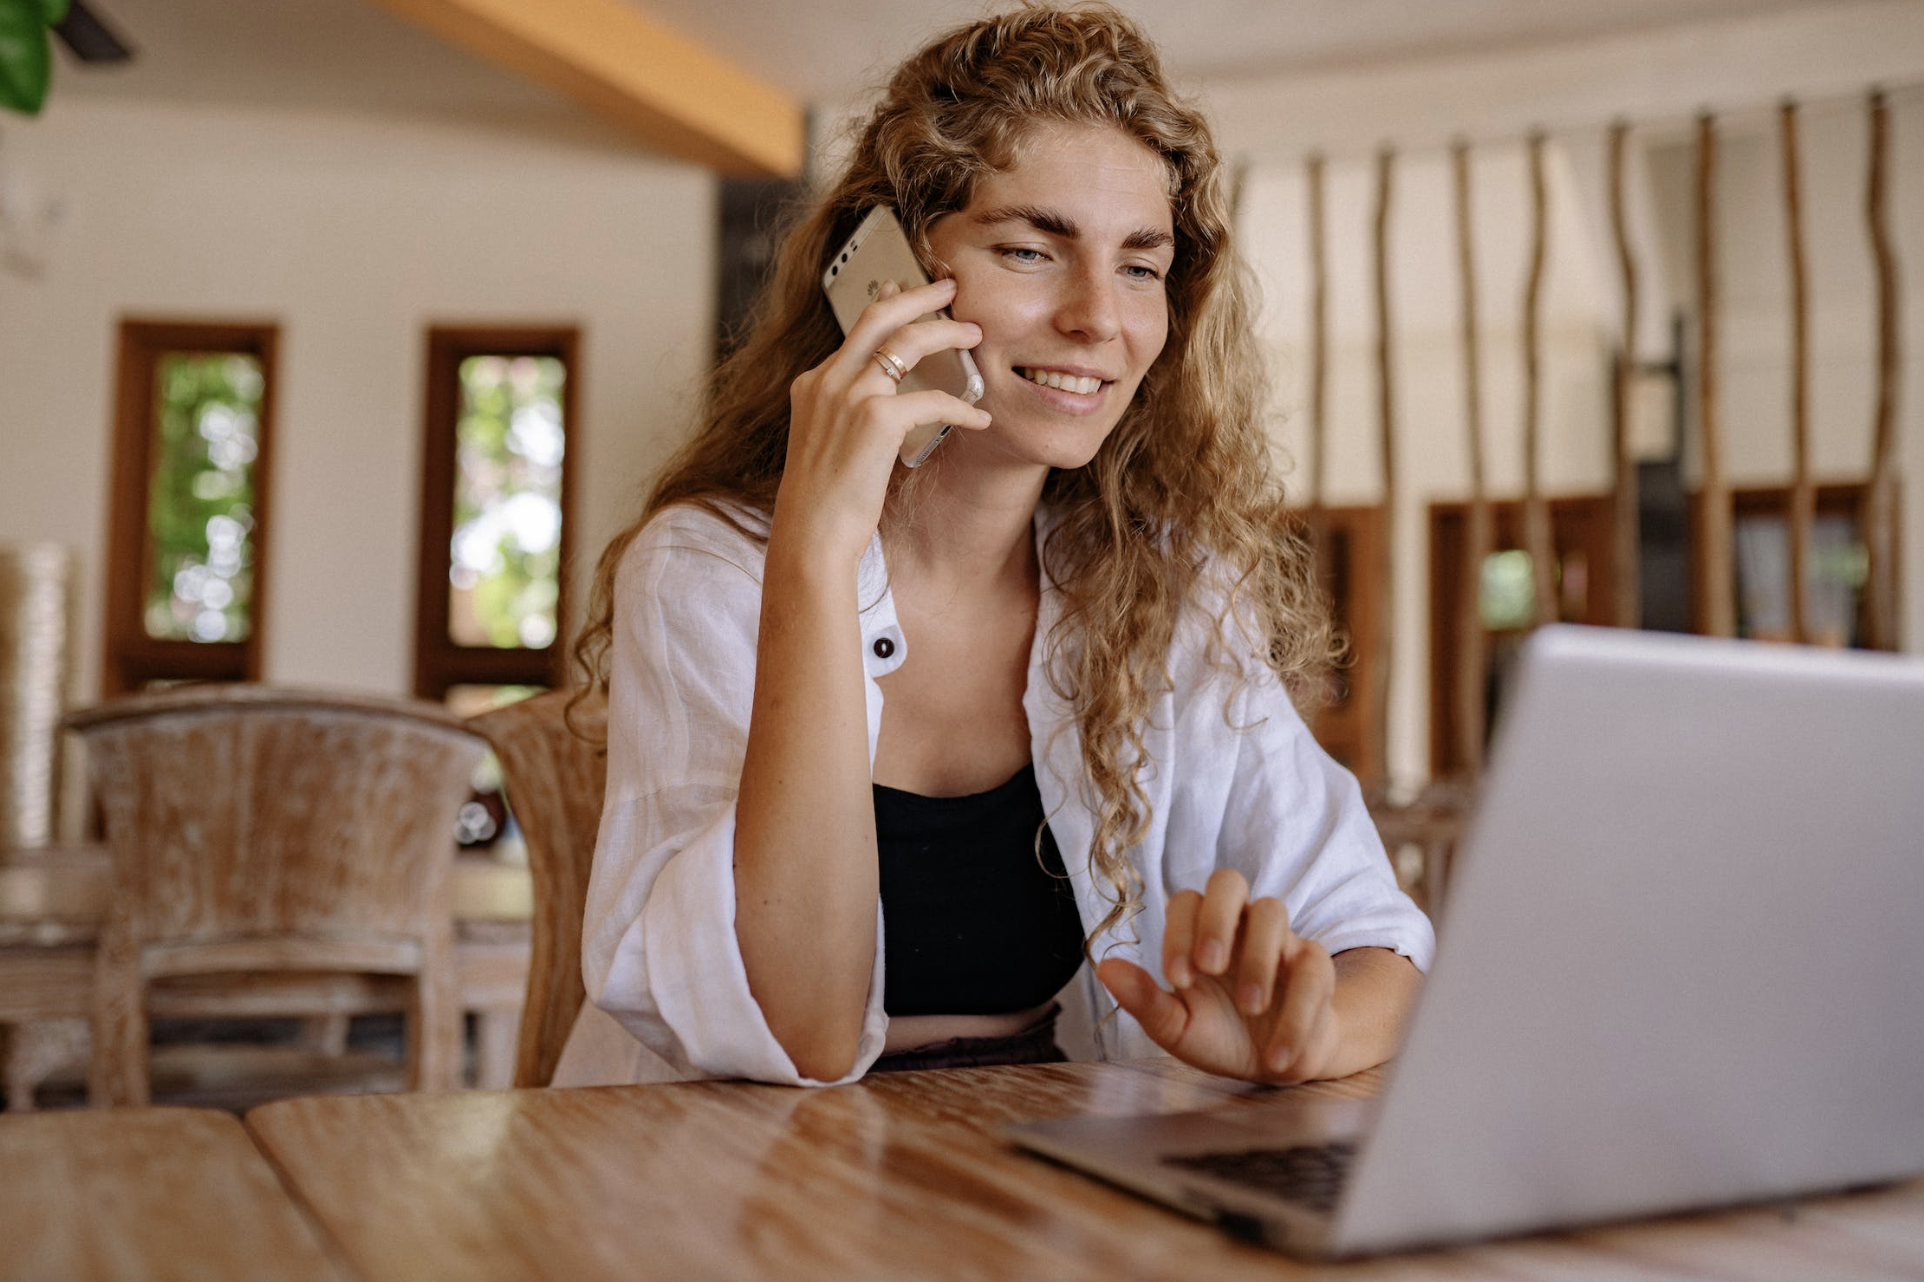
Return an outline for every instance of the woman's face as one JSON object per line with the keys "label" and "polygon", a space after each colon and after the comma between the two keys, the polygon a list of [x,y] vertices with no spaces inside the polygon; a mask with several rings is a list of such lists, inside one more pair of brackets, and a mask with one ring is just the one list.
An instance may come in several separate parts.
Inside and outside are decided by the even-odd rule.
{"label": "woman's face", "polygon": [[972,352],[986,385],[982,405],[995,420],[984,432],[956,433],[944,449],[997,450],[1020,461],[1070,469],[1087,463],[1124,413],[1144,375],[1163,349],[1169,329],[1166,279],[1174,257],[1173,222],[1164,164],[1144,145],[1113,127],[1049,123],[1030,131],[1012,168],[981,178],[966,209],[937,218],[929,230],[930,247],[957,279],[953,316],[980,325],[984,338]]}

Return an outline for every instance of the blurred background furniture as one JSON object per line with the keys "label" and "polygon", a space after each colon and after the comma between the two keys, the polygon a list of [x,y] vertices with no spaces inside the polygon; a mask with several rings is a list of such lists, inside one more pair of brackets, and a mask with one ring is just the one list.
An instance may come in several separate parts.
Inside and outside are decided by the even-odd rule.
{"label": "blurred background furniture", "polygon": [[[54,1104],[71,1102],[83,1088],[91,1044],[88,1027],[96,941],[112,895],[112,859],[103,845],[0,852],[0,1026],[10,1026],[3,1073],[9,1113],[34,1109],[44,1092]],[[515,1043],[529,970],[532,894],[527,867],[464,854],[451,860],[456,972],[461,1007],[476,1023],[472,1085],[484,1088],[505,1088],[513,1080]],[[241,1047],[186,1044],[157,1046],[153,1057],[154,1093],[168,1102],[241,1107],[291,1093],[400,1088],[385,1019],[365,1020],[345,1055],[329,1058],[271,1041],[240,1055]]]}
{"label": "blurred background furniture", "polygon": [[514,1074],[516,1087],[547,1086],[586,994],[580,968],[581,934],[587,889],[606,785],[606,704],[592,695],[569,711],[570,691],[552,691],[472,717],[467,724],[488,739],[500,761],[508,803],[526,841],[534,898],[533,947]]}
{"label": "blurred background furniture", "polygon": [[143,1104],[149,1099],[149,1024],[154,1016],[193,1019],[405,1011],[409,1087],[439,1090],[457,1085],[461,1028],[456,988],[450,885],[452,832],[485,745],[442,708],[419,701],[289,690],[255,685],[191,687],[116,700],[65,719],[84,739],[113,864],[112,892],[93,957],[91,1097],[96,1104]]}

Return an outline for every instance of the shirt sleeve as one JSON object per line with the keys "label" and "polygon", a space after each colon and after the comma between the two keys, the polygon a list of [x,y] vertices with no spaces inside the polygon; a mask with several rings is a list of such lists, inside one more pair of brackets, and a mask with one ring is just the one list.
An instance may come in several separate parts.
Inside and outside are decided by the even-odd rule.
{"label": "shirt sleeve", "polygon": [[1238,727],[1219,847],[1220,862],[1244,869],[1255,895],[1282,898],[1293,931],[1335,953],[1358,947],[1383,947],[1400,953],[1426,973],[1434,957],[1435,936],[1430,920],[1399,885],[1354,776],[1324,751],[1305,725],[1286,689],[1265,664],[1245,685],[1231,714]]}
{"label": "shirt sleeve", "polygon": [[[624,555],[616,579],[610,678],[608,788],[588,893],[583,936],[583,974],[589,998],[684,1076],[736,1077],[802,1085],[825,1084],[801,1075],[770,1029],[750,989],[735,930],[734,850],[736,806],[752,700],[761,594],[761,548],[715,515],[672,508],[647,525]],[[845,1081],[858,1077],[880,1053],[885,1034],[878,907],[877,955],[856,1063]]]}

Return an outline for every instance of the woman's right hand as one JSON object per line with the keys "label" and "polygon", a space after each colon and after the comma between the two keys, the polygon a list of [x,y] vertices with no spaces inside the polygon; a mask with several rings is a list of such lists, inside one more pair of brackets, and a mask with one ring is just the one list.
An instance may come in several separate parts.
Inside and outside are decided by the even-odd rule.
{"label": "woman's right hand", "polygon": [[990,414],[946,392],[932,389],[898,394],[895,381],[874,354],[884,346],[911,368],[937,350],[973,348],[983,337],[977,325],[945,318],[920,319],[950,304],[956,288],[951,278],[903,292],[887,281],[850,329],[844,344],[822,364],[799,375],[791,386],[791,418],[785,467],[773,521],[815,549],[832,550],[858,561],[880,521],[889,480],[905,437],[917,423],[943,422],[970,429],[988,427]]}

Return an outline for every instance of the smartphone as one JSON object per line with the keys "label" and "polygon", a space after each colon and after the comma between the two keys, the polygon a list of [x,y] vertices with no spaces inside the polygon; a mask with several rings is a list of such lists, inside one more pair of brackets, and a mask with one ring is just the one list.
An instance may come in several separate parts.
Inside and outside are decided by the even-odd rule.
{"label": "smartphone", "polygon": [[[824,291],[845,336],[885,280],[894,280],[903,291],[929,283],[891,207],[875,206],[830,262],[822,278]],[[967,349],[944,349],[921,360],[900,383],[906,391],[933,389],[945,391],[973,405],[985,391],[979,371]],[[952,424],[937,422],[917,425],[905,437],[899,458],[906,467],[920,466],[952,429]],[[948,317],[946,309],[929,315]]]}

